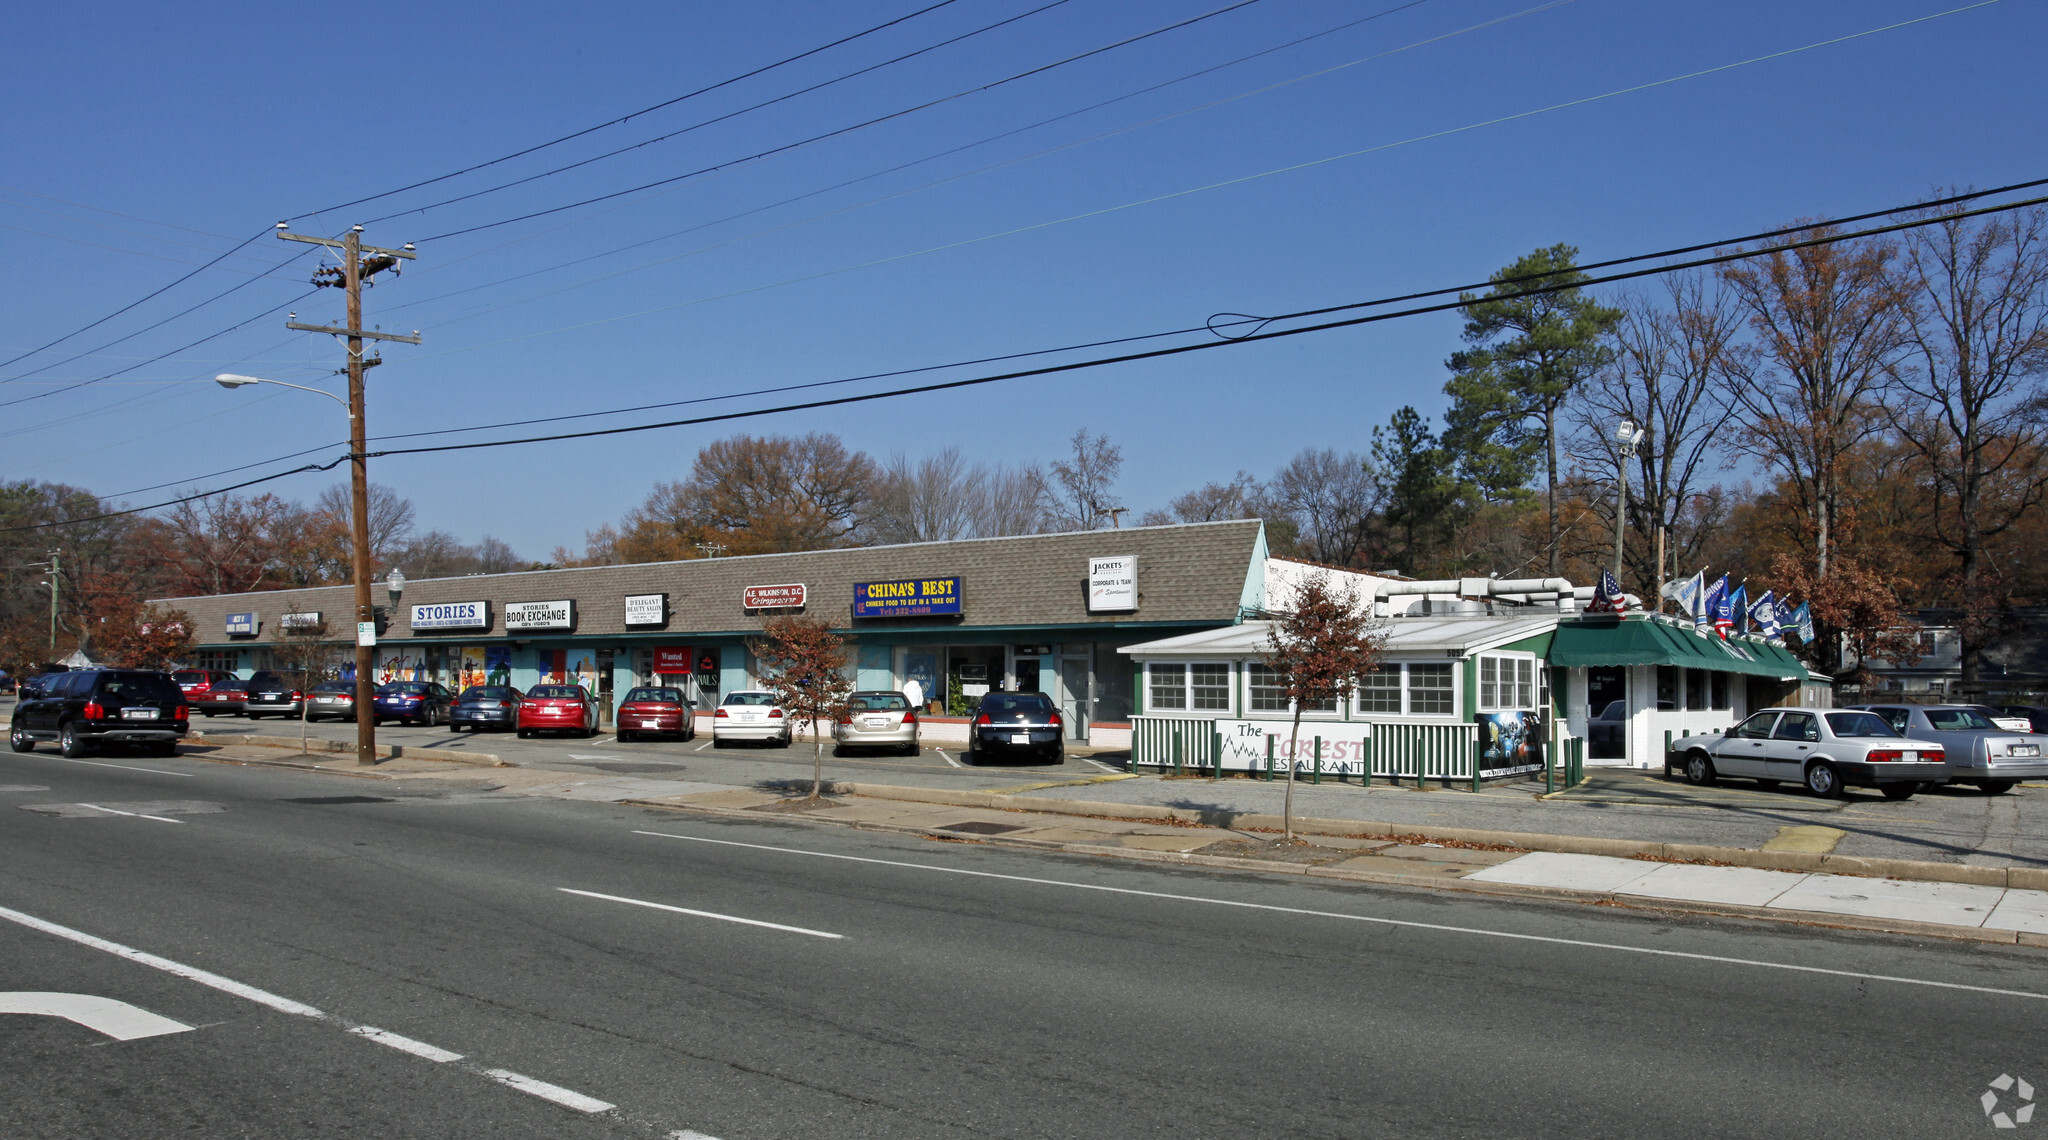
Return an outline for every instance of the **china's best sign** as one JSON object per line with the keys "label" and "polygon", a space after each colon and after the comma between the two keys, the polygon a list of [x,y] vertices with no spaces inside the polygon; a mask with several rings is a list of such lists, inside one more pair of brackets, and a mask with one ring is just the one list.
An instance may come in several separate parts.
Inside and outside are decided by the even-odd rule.
{"label": "china's best sign", "polygon": [[1090,612],[1136,610],[1138,603],[1136,556],[1127,555],[1090,558],[1089,564],[1089,581],[1088,608]]}
{"label": "china's best sign", "polygon": [[409,626],[414,630],[459,629],[487,629],[490,625],[490,604],[487,600],[445,603],[412,605]]}
{"label": "china's best sign", "polygon": [[960,614],[962,610],[961,578],[956,577],[857,583],[854,588],[853,618]]}

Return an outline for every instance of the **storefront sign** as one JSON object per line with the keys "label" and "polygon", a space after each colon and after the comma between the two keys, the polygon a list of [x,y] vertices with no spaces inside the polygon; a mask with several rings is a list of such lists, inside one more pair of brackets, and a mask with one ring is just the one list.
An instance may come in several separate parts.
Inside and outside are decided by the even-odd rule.
{"label": "storefront sign", "polygon": [[258,621],[257,614],[252,612],[226,614],[225,625],[226,636],[255,636],[258,630]]}
{"label": "storefront sign", "polygon": [[692,673],[692,647],[681,647],[656,647],[653,651],[653,670],[656,674],[675,675]]}
{"label": "storefront sign", "polygon": [[507,631],[518,630],[567,630],[574,627],[575,606],[572,600],[507,603],[504,610],[504,627]]}
{"label": "storefront sign", "polygon": [[1093,612],[1136,610],[1138,605],[1136,556],[1132,555],[1091,558],[1089,564],[1088,611]]}
{"label": "storefront sign", "polygon": [[281,615],[280,624],[284,630],[311,630],[320,628],[323,624],[321,612],[300,612]]}
{"label": "storefront sign", "polygon": [[1218,721],[1214,724],[1225,770],[1264,771],[1270,755],[1275,770],[1285,773],[1290,757],[1298,774],[1308,776],[1317,770],[1316,739],[1321,739],[1320,771],[1327,775],[1354,776],[1362,773],[1371,756],[1371,724],[1321,722],[1296,735],[1288,721]]}
{"label": "storefront sign", "polygon": [[414,630],[459,629],[487,629],[490,625],[490,602],[478,601],[412,605],[409,626]]}
{"label": "storefront sign", "polygon": [[748,610],[763,609],[800,608],[806,604],[806,585],[801,583],[754,586],[746,587],[743,592],[743,607]]}
{"label": "storefront sign", "polygon": [[857,583],[854,588],[853,617],[889,617],[962,614],[962,579],[955,577],[942,578]]}
{"label": "storefront sign", "polygon": [[667,604],[668,596],[665,592],[655,594],[625,596],[625,611],[624,624],[628,626],[656,626],[665,625],[668,619]]}

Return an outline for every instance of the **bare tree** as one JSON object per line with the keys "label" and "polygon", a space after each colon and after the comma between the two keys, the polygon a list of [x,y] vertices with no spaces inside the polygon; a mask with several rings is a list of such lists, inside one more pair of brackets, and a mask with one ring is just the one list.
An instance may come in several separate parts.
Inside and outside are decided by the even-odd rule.
{"label": "bare tree", "polygon": [[1382,504],[1382,488],[1362,456],[1356,453],[1310,448],[1298,453],[1275,477],[1268,490],[1274,507],[1291,517],[1297,529],[1299,547],[1312,561],[1345,567],[1357,565],[1376,511]]}
{"label": "bare tree", "polygon": [[[417,512],[411,501],[389,486],[372,483],[368,489],[368,529],[373,557],[380,560],[386,559],[411,536]],[[334,526],[344,535],[349,534],[352,524],[352,502],[349,488],[345,485],[334,485],[322,490],[313,508],[333,521]]]}
{"label": "bare tree", "polygon": [[1262,483],[1240,469],[1229,482],[1212,482],[1172,499],[1167,509],[1148,511],[1140,520],[1141,525],[1159,525],[1221,521],[1263,517],[1271,507],[1265,499]]}
{"label": "bare tree", "polygon": [[1114,521],[1122,505],[1112,491],[1122,464],[1121,449],[1099,434],[1091,437],[1084,427],[1070,439],[1071,458],[1053,462],[1041,483],[1041,502],[1043,513],[1052,529],[1058,531],[1096,530],[1106,520]]}
{"label": "bare tree", "polygon": [[988,470],[984,484],[984,495],[976,506],[972,527],[974,537],[988,538],[1040,533],[1048,527],[1041,505],[1041,491],[1045,481],[1043,473],[1034,467],[1013,468],[997,466]]}
{"label": "bare tree", "polygon": [[1283,803],[1284,837],[1292,841],[1292,792],[1298,760],[1299,725],[1304,706],[1345,702],[1361,677],[1375,667],[1384,641],[1369,611],[1349,587],[1333,584],[1328,574],[1319,570],[1302,581],[1285,609],[1274,617],[1269,627],[1267,665],[1279,678],[1292,708],[1287,781]]}
{"label": "bare tree", "polygon": [[988,473],[982,466],[969,466],[955,445],[913,462],[899,452],[884,469],[876,494],[870,537],[880,543],[947,541],[968,537],[974,532],[977,511],[988,492]]}
{"label": "bare tree", "polygon": [[2048,366],[2048,215],[2038,209],[1974,220],[1951,215],[1938,224],[1913,231],[1906,237],[1900,273],[1912,295],[1906,312],[1911,365],[1903,370],[1902,388],[1914,398],[1884,403],[1901,439],[1922,456],[1933,493],[1928,512],[1932,539],[1955,557],[1952,587],[1965,616],[1960,624],[1962,681],[1967,685],[1979,681],[1985,637],[2002,600],[1986,587],[1985,540],[2004,534],[2039,504],[2048,485],[2048,462],[2044,462],[2042,373]]}

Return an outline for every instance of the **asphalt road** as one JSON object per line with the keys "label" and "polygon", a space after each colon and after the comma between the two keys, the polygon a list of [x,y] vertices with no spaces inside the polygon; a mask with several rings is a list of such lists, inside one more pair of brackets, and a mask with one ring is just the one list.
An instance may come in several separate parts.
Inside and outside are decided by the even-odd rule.
{"label": "asphalt road", "polygon": [[0,1136],[709,1136],[713,1137],[1202,1136],[1962,1136],[1992,1130],[1978,1097],[2003,1073],[2048,1086],[2048,956],[1997,948],[1180,870],[775,821],[726,821],[617,805],[499,796],[463,780],[393,785],[318,774],[117,756],[70,762],[41,751],[0,758],[0,989],[112,997],[193,1028],[124,1042],[50,1016],[0,1015],[7,1071]]}

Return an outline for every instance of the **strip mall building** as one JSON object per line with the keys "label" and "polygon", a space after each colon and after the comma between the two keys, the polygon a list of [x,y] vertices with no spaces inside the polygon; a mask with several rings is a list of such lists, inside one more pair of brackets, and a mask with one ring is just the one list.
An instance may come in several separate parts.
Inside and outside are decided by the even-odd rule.
{"label": "strip mall building", "polygon": [[[848,638],[858,688],[923,691],[928,740],[965,739],[964,713],[990,689],[1043,690],[1060,705],[1074,743],[1132,750],[1136,763],[1259,767],[1290,716],[1264,665],[1267,608],[1282,605],[1311,566],[1269,557],[1262,522],[1241,521],[405,581],[397,594],[378,582],[377,679],[437,680],[445,685],[583,683],[608,707],[634,684],[677,685],[706,710],[724,693],[758,684],[758,664],[748,646],[771,616],[793,612],[823,617]],[[1385,664],[1349,701],[1303,712],[1310,743],[1296,760],[1306,771],[1326,760],[1333,775],[1422,775],[1454,780],[1528,770],[1531,740],[1596,738],[1589,763],[1661,764],[1661,732],[1735,723],[1750,707],[1800,698],[1811,677],[1782,647],[1753,639],[1727,644],[1650,615],[1581,615],[1589,591],[1562,580],[1419,582],[1333,571],[1383,621]],[[337,587],[157,600],[187,612],[195,627],[196,665],[243,673],[276,666],[284,639],[323,629],[341,661],[353,619],[351,587]]]}

